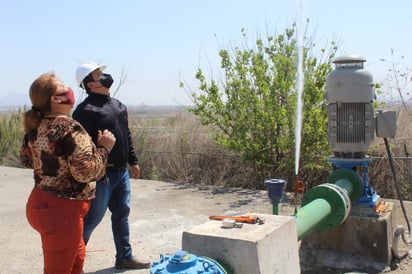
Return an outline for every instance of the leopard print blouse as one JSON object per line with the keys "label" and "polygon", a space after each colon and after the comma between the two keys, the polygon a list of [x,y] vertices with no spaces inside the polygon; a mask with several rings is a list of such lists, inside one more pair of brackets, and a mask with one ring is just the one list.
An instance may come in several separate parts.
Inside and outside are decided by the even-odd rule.
{"label": "leopard print blouse", "polygon": [[34,181],[36,186],[43,190],[56,194],[57,196],[74,200],[89,200],[95,197],[96,180],[104,176],[107,163],[108,155],[107,151],[103,148],[96,148],[91,138],[83,127],[76,120],[66,117],[58,117],[56,118],[43,118],[38,128],[25,134],[20,152],[21,163],[26,167],[34,169]]}

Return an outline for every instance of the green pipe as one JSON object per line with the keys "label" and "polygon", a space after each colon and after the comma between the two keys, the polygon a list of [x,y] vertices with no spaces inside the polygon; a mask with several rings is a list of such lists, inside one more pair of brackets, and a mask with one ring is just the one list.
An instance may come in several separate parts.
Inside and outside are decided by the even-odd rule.
{"label": "green pipe", "polygon": [[341,169],[333,172],[329,178],[327,183],[316,186],[308,190],[305,194],[302,200],[302,208],[295,213],[297,229],[298,240],[300,240],[316,229],[325,230],[331,229],[343,223],[349,217],[351,202],[356,202],[361,198],[363,191],[363,184],[361,178],[354,171],[346,169]]}
{"label": "green pipe", "polygon": [[304,207],[303,207],[295,214],[296,218],[296,223],[297,229],[298,241],[305,237],[311,232],[319,226],[322,222],[332,211],[332,209],[328,201],[324,199],[316,199]]}
{"label": "green pipe", "polygon": [[351,170],[347,169],[340,169],[335,171],[328,177],[328,183],[334,184],[344,189],[347,193],[351,201],[354,203],[360,200],[363,194],[363,181],[361,177],[355,172]]}
{"label": "green pipe", "polygon": [[273,211],[272,215],[273,214],[274,215],[278,215],[279,214],[278,205],[277,203],[273,203],[272,209]]}
{"label": "green pipe", "polygon": [[349,197],[352,192],[354,188],[352,182],[348,180],[344,179],[339,179],[339,180],[335,182],[335,186],[336,185],[340,187],[346,191]]}

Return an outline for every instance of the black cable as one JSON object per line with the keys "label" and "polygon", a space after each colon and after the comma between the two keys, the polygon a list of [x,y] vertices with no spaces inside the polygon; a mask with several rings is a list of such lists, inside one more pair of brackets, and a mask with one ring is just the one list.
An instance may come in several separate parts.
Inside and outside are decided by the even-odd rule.
{"label": "black cable", "polygon": [[384,138],[384,140],[391,168],[396,189],[400,203],[402,210],[404,216],[407,223],[409,233],[410,237],[412,234],[409,221],[407,216],[406,211],[404,206],[402,197],[401,192],[398,185],[395,168],[394,169],[393,159],[391,155],[390,149],[388,143],[387,138]]}

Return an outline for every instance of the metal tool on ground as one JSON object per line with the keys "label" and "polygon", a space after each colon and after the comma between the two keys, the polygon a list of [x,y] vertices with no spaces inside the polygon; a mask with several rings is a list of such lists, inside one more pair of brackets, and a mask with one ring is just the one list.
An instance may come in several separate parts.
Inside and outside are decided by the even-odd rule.
{"label": "metal tool on ground", "polygon": [[218,220],[231,219],[235,220],[235,222],[243,223],[256,224],[264,224],[265,220],[260,218],[256,215],[255,214],[251,214],[251,215],[230,216],[222,215],[215,215],[209,216],[209,219],[212,220]]}

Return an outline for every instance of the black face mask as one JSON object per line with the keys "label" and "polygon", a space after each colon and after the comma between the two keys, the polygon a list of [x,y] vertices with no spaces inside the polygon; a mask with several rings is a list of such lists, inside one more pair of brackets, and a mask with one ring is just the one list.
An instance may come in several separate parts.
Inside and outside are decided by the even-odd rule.
{"label": "black face mask", "polygon": [[101,83],[103,87],[108,88],[110,88],[114,81],[111,75],[109,74],[102,74],[100,78],[100,83]]}

